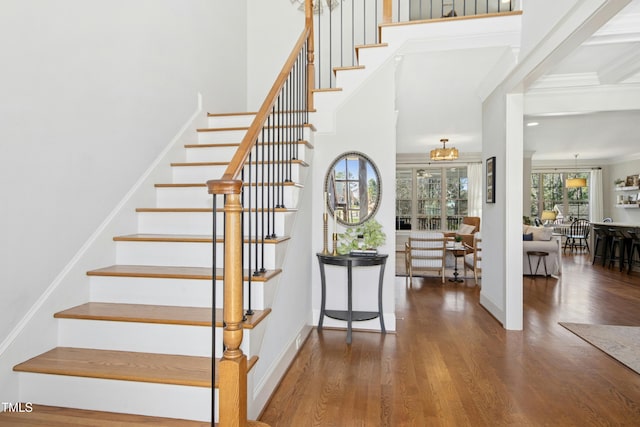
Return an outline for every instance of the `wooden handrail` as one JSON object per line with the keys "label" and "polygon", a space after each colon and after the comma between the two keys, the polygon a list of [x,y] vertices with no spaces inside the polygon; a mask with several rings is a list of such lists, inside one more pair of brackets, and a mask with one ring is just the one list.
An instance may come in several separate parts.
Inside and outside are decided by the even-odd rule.
{"label": "wooden handrail", "polygon": [[222,180],[227,181],[238,179],[248,157],[256,142],[266,120],[277,99],[277,97],[284,85],[295,62],[300,51],[306,42],[312,29],[306,26],[299,38],[272,87],[255,117],[240,145],[222,177]]}

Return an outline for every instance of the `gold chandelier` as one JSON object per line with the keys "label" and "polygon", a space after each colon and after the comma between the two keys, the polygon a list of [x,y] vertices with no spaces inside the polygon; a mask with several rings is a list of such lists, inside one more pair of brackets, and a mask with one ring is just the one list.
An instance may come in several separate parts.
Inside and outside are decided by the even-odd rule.
{"label": "gold chandelier", "polygon": [[430,159],[435,161],[448,160],[456,160],[459,155],[458,149],[452,147],[447,149],[445,145],[448,141],[448,139],[444,138],[439,140],[443,144],[442,148],[437,148],[430,151]]}

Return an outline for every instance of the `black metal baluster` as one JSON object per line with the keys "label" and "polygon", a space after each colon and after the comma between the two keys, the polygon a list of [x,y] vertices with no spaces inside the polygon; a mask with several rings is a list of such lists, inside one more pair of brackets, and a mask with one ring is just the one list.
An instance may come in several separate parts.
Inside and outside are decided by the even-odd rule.
{"label": "black metal baluster", "polygon": [[366,35],[366,0],[363,0],[363,44],[366,45],[367,38]]}
{"label": "black metal baluster", "polygon": [[343,45],[344,47],[343,26],[344,26],[343,19],[343,2],[340,2],[340,66],[344,66],[344,50]]}
{"label": "black metal baluster", "polygon": [[268,166],[269,168],[270,179],[269,180],[271,197],[270,195],[269,206],[270,206],[268,219],[270,223],[270,229],[271,231],[270,238],[276,238],[275,227],[276,194],[275,182],[276,180],[276,170],[274,167],[276,159],[276,134],[277,128],[276,124],[277,116],[277,109],[275,104],[273,110],[273,124],[271,128],[271,137],[270,142],[271,158]]}
{"label": "black metal baluster", "polygon": [[[217,207],[217,194],[213,194],[212,207],[212,215],[213,219],[212,230],[212,306],[212,345],[211,368],[211,384],[215,384],[216,365],[215,367],[216,353],[216,300],[216,278],[217,264],[216,260],[217,252],[217,238],[217,227],[216,225],[217,215],[216,211]],[[215,412],[216,408],[215,401],[215,388],[212,386],[211,407],[211,422],[213,426],[215,418]]]}
{"label": "black metal baluster", "polygon": [[329,87],[334,87],[335,83],[335,77],[333,71],[333,59],[332,55],[333,43],[332,18],[332,15],[330,3],[329,1],[329,6],[327,7],[329,16],[329,74]]}
{"label": "black metal baluster", "polygon": [[264,260],[265,254],[264,254],[266,234],[265,229],[265,191],[269,184],[265,180],[265,166],[266,168],[265,159],[265,129],[263,125],[262,132],[262,164],[261,173],[262,177],[261,206],[262,207],[261,212],[260,218],[261,222],[261,242],[262,240],[261,249],[261,272],[265,272],[264,264]]}
{"label": "black metal baluster", "polygon": [[351,46],[352,54],[352,63],[356,64],[355,63],[355,27],[354,23],[355,9],[355,0],[352,0],[351,5],[352,3],[351,24],[351,38],[352,42]]}
{"label": "black metal baluster", "polygon": [[317,28],[318,32],[317,45],[316,55],[318,64],[317,68],[318,72],[318,88],[322,88],[322,73],[323,69],[322,64],[322,38],[321,33],[322,35],[321,26],[322,22],[320,12],[317,15]]}
{"label": "black metal baluster", "polygon": [[287,145],[287,157],[288,169],[287,173],[288,177],[288,181],[291,182],[292,172],[292,164],[291,160],[293,156],[292,153],[292,143],[294,138],[293,133],[294,129],[292,120],[293,116],[293,89],[292,85],[293,81],[293,70],[289,75],[287,86],[288,98],[287,102],[289,109],[287,113],[288,120],[287,139],[286,143]]}

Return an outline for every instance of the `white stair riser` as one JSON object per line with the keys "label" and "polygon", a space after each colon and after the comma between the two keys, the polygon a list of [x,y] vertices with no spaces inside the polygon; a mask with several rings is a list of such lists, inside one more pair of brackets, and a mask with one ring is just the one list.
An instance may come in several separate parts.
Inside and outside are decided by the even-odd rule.
{"label": "white stair riser", "polygon": [[[173,325],[131,322],[76,319],[59,319],[59,345],[67,347],[90,348],[97,349],[172,354],[199,356],[211,357],[211,328],[202,326]],[[216,333],[221,335],[221,330]]]}
{"label": "white stair riser", "polygon": [[[160,305],[204,307],[211,307],[212,301],[211,280],[205,280],[144,278],[128,277],[90,276],[90,300],[94,302],[103,302]],[[277,277],[266,282],[252,282],[252,308],[258,310],[264,309],[271,306],[278,278]],[[216,282],[216,308],[222,308],[223,302],[223,285],[221,280]],[[248,283],[244,281],[244,306],[249,307]]]}
{"label": "white stair riser", "polygon": [[345,70],[339,71],[336,75],[336,87],[344,88],[347,87],[353,87],[359,85],[363,80],[363,76],[366,72],[365,69],[352,69],[350,70]]}
{"label": "white stair riser", "polygon": [[[229,162],[237,150],[236,146],[217,146],[213,147],[186,148],[186,162]],[[296,159],[304,161],[308,159],[307,146],[304,144],[296,144],[298,148],[295,154]],[[264,154],[261,148],[259,148],[259,153],[260,159],[274,157],[273,151],[268,152],[266,146]],[[290,149],[295,150],[295,146]]]}
{"label": "white stair riser", "polygon": [[230,162],[238,148],[236,145],[228,146],[221,145],[212,147],[206,146],[195,148],[186,148],[185,151],[186,155],[185,160],[187,162]]}
{"label": "white stair riser", "polygon": [[240,143],[245,135],[246,133],[246,129],[242,129],[238,130],[216,131],[202,131],[198,132],[198,136],[197,141],[200,144],[229,143]]}
{"label": "white stair riser", "polygon": [[[210,180],[215,179],[220,179],[226,171],[227,165],[183,166],[176,166],[172,167],[172,182],[176,184],[195,183],[205,183]],[[295,182],[301,182],[300,168],[300,164],[292,164],[289,171],[289,165],[280,163],[271,168],[267,168],[264,173],[265,179],[281,182],[288,180]],[[252,181],[262,181],[262,171],[263,167],[261,165],[251,170]],[[249,181],[248,177],[249,171],[245,170],[245,181]]]}
{"label": "white stair riser", "polygon": [[[116,246],[116,263],[120,265],[146,265],[169,266],[198,267],[212,267],[212,244],[208,243],[173,242],[143,242],[117,241]],[[271,270],[282,264],[286,243],[264,245],[264,259],[261,250],[259,256],[260,266]],[[217,245],[217,267],[222,268],[224,260],[223,245],[220,241]],[[255,264],[255,253],[247,254],[248,245],[245,244],[245,256],[243,269],[249,267],[249,254],[252,260],[252,268]]]}
{"label": "white stair riser", "polygon": [[20,372],[20,400],[36,404],[102,411],[128,413],[152,416],[207,421],[211,419],[211,388],[127,381],[111,380],[70,376],[27,373]]}
{"label": "white stair riser", "polygon": [[[204,131],[199,131],[197,140],[198,144],[232,143],[240,143],[246,134],[247,129],[230,129],[228,130]],[[280,138],[293,137],[297,137],[295,132],[289,133],[289,128],[285,128],[280,131]],[[308,136],[310,132],[309,129],[305,127],[303,131],[303,138],[308,140]],[[222,129],[219,127],[211,127],[213,128]],[[247,125],[243,127],[250,127]]]}
{"label": "white stair riser", "polygon": [[250,126],[255,117],[255,114],[240,114],[242,115],[224,116],[214,116],[208,117],[208,128],[218,128],[241,127],[246,127]]}
{"label": "white stair riser", "polygon": [[[163,208],[212,208],[213,196],[207,192],[206,187],[158,187],[156,190],[156,207]],[[269,195],[273,195],[275,191],[281,192],[284,205],[292,208],[296,208],[299,199],[300,187],[294,186],[289,186],[265,187],[265,192],[263,196],[263,188],[258,185],[257,202],[257,206],[261,208],[263,198],[268,201]],[[256,207],[255,194],[256,188],[251,186],[251,199],[252,207]],[[224,195],[217,195],[217,207],[223,207]],[[245,197],[249,197],[249,192],[245,186],[244,191]]]}
{"label": "white stair riser", "polygon": [[[113,321],[74,319],[59,319],[59,346],[111,350],[171,354],[210,357],[212,333],[210,327]],[[243,340],[240,346],[247,358],[255,355],[258,350],[252,343],[252,336],[256,334],[262,336],[264,327],[260,324],[252,329],[243,329]],[[216,328],[216,353],[215,357],[220,358],[223,352],[222,338],[223,334],[222,328]]]}
{"label": "white stair riser", "polygon": [[[140,212],[137,214],[138,220],[138,233],[149,234],[195,234],[212,235],[213,214],[209,212]],[[265,225],[266,231],[270,233],[274,232],[278,236],[286,236],[291,226],[291,222],[290,218],[294,213],[275,212],[275,223],[270,226]],[[248,234],[249,225],[251,222],[252,235],[261,234],[262,225],[260,217],[257,231],[255,224],[255,216],[252,214],[248,221],[245,221],[243,233]],[[217,229],[217,233],[223,234],[224,214],[220,212],[216,215]]]}

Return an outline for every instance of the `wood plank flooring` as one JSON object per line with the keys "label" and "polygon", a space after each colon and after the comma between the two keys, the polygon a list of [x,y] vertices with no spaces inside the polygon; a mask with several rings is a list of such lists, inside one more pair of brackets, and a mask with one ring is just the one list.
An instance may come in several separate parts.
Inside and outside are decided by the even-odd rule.
{"label": "wood plank flooring", "polygon": [[440,282],[437,278],[415,279],[413,288],[407,288],[403,276],[395,280],[397,333],[384,335],[354,331],[352,346],[345,345],[345,331],[328,330],[312,332],[259,419],[272,426],[493,426],[640,426],[640,376],[558,325],[559,321],[640,326],[640,272],[629,276],[616,270],[591,265],[586,255],[564,256],[564,271],[559,280],[549,277],[524,277],[524,331],[507,331],[479,305],[479,288]]}

